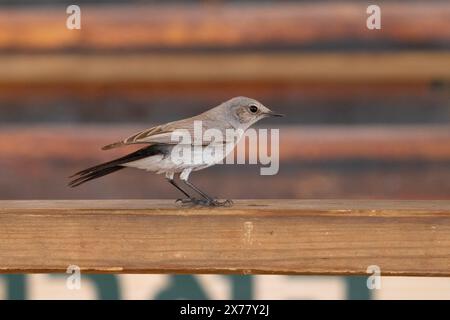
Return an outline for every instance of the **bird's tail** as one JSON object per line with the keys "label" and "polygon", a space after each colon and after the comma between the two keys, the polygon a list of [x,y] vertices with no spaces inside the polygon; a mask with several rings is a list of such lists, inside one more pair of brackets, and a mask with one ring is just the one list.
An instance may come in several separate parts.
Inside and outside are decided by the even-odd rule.
{"label": "bird's tail", "polygon": [[76,178],[69,182],[68,186],[72,187],[76,187],[84,183],[89,181],[109,174],[125,168],[125,167],[119,165],[115,165],[117,166],[113,166],[99,169],[93,169],[94,167],[86,169],[91,171],[86,171],[86,173],[79,173],[71,177]]}
{"label": "bird's tail", "polygon": [[69,182],[68,186],[72,187],[76,187],[84,183],[89,181],[109,174],[125,168],[124,164],[138,160],[144,158],[158,154],[160,151],[156,145],[153,145],[140,149],[123,157],[107,162],[94,166],[78,172],[69,177],[74,179]]}

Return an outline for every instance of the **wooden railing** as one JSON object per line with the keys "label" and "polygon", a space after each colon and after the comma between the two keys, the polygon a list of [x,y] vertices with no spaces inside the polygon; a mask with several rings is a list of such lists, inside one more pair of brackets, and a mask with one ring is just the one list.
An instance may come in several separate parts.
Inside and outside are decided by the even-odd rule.
{"label": "wooden railing", "polygon": [[142,6],[130,4],[117,6],[113,5],[105,6],[81,5],[82,16],[82,33],[65,29],[65,6],[58,6],[26,9],[4,8],[0,11],[0,50],[41,50],[48,51],[73,49],[90,50],[94,49],[109,50],[134,50],[158,48],[173,49],[200,48],[230,48],[279,47],[294,48],[303,47],[320,48],[322,44],[347,46],[350,42],[362,46],[393,45],[410,48],[411,44],[418,45],[430,45],[436,47],[447,47],[450,36],[450,7],[446,1],[431,1],[388,3],[382,3],[382,32],[372,32],[366,28],[367,3],[351,1],[336,3],[326,1],[312,2],[298,3],[255,3],[245,4],[237,3],[153,5]]}
{"label": "wooden railing", "polygon": [[81,201],[0,201],[0,273],[65,272],[68,265],[78,265],[83,272],[114,273],[201,273],[346,275],[365,274],[369,266],[377,265],[383,275],[450,276],[450,201],[381,201],[309,200],[240,200],[232,208],[190,208],[178,207],[171,201],[151,200]]}
{"label": "wooden railing", "polygon": [[[442,68],[450,62],[450,53],[446,52],[410,52],[400,53],[372,54],[368,53],[322,54],[318,53],[312,54],[194,54],[140,54],[113,56],[56,55],[32,56],[13,55],[0,57],[0,84],[5,83],[11,84],[27,82],[31,84],[48,83],[100,83],[104,84],[125,83],[178,83],[189,82],[193,83],[241,81],[272,82],[286,81],[307,82],[357,82],[362,81],[371,83],[408,81],[409,82],[429,82],[433,80],[448,81],[450,77],[449,68]],[[220,69],[214,68],[218,65],[222,65]]]}

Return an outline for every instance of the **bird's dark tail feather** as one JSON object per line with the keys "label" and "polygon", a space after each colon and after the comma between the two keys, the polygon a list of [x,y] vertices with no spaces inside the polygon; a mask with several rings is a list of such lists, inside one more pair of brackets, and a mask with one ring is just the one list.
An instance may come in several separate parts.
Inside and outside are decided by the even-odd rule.
{"label": "bird's dark tail feather", "polygon": [[126,167],[120,166],[113,166],[115,167],[110,167],[97,170],[91,172],[80,176],[74,180],[70,181],[68,185],[71,187],[76,187],[84,183],[89,181],[109,174],[125,168]]}
{"label": "bird's dark tail feather", "polygon": [[152,146],[145,147],[123,157],[107,162],[94,166],[78,172],[69,177],[74,179],[67,184],[71,187],[76,187],[84,183],[89,181],[109,174],[125,168],[123,165],[130,162],[155,155],[160,154],[161,152],[157,145],[150,145]]}

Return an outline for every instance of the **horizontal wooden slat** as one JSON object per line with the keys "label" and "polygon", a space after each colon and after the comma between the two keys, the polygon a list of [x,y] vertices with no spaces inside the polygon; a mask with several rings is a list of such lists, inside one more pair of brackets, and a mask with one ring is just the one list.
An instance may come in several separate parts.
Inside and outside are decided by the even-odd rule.
{"label": "horizontal wooden slat", "polygon": [[[251,197],[256,198],[278,197],[285,198],[328,198],[423,199],[450,199],[450,170],[449,139],[447,126],[430,126],[385,126],[354,127],[350,126],[324,127],[320,126],[284,127],[280,127],[280,165],[278,174],[274,176],[259,176],[260,165],[231,165],[217,166],[197,172],[192,177],[194,182],[214,195],[235,198]],[[71,128],[56,126],[3,126],[0,130],[0,199],[18,199],[43,198],[47,199],[114,198],[177,198],[179,193],[160,176],[139,170],[127,169],[74,189],[67,188],[68,176],[82,169],[131,152],[136,147],[113,150],[106,152],[99,150],[100,146],[128,135],[148,125],[134,125],[124,126],[75,126]],[[262,124],[267,128],[278,126]],[[261,184],[270,187],[260,188]]]}
{"label": "horizontal wooden slat", "polygon": [[[288,162],[303,161],[356,159],[379,160],[407,160],[450,161],[450,128],[446,125],[348,126],[313,126],[289,127],[276,125],[266,126],[260,128],[278,128],[280,133],[280,142],[279,147],[281,160]],[[0,152],[3,159],[25,157],[29,159],[69,158],[73,161],[89,158],[101,161],[124,154],[132,149],[117,149],[106,152],[100,150],[101,146],[126,137],[151,125],[118,125],[75,126],[71,128],[65,128],[61,126],[6,126],[0,129]]]}
{"label": "horizontal wooden slat", "polygon": [[0,87],[0,122],[4,124],[10,123],[38,123],[47,122],[68,123],[92,123],[96,122],[109,123],[138,122],[144,119],[157,123],[163,123],[179,118],[189,117],[234,96],[244,95],[256,98],[270,108],[289,115],[276,123],[291,124],[396,124],[419,123],[446,123],[450,121],[449,89],[450,83],[409,82],[397,83],[390,82],[368,83],[350,82],[314,83],[281,81],[275,82],[254,82],[232,80],[224,82],[180,83],[118,83],[114,84],[86,83],[70,84],[66,82],[47,84],[36,84],[23,83],[19,84],[3,83]]}
{"label": "horizontal wooden slat", "polygon": [[[293,99],[301,100],[302,95],[315,100],[325,99],[329,96],[336,100],[341,100],[346,98],[367,96],[373,99],[380,94],[386,97],[391,97],[413,95],[419,98],[428,95],[436,95],[450,87],[450,83],[444,82],[431,83],[426,81],[410,83],[404,81],[391,83],[365,83],[361,82],[348,84],[338,82],[326,83],[314,82],[306,83],[302,82],[262,81],[255,80],[251,82],[235,79],[230,81],[216,82],[194,82],[172,83],[165,82],[155,83],[86,83],[12,83],[5,82],[0,84],[0,98],[7,102],[11,101],[17,103],[26,99],[22,95],[32,95],[38,99],[46,99],[50,101],[67,97],[72,99],[81,98],[86,98],[86,103],[95,98],[101,101],[109,96],[118,95],[132,99],[144,98],[152,102],[159,99],[170,100],[170,97],[183,101],[187,104],[210,99],[213,104],[242,92],[248,92],[258,96],[283,98],[284,95],[290,95],[282,101]],[[148,108],[153,108],[151,103]]]}
{"label": "horizontal wooden slat", "polygon": [[315,82],[340,81],[368,81],[377,83],[383,81],[425,81],[450,79],[450,52],[435,53],[407,52],[408,53],[298,54],[258,54],[254,53],[232,54],[190,54],[174,55],[166,54],[97,55],[93,56],[79,55],[0,55],[0,83],[59,83],[63,82],[72,83],[83,82],[96,83],[151,82],[209,82],[238,80],[245,81],[311,81]]}
{"label": "horizontal wooden slat", "polygon": [[305,127],[304,129],[292,128],[286,131],[279,150],[283,150],[285,159],[305,159],[310,160],[329,159],[344,159],[349,158],[368,159],[403,160],[408,159],[437,161],[450,160],[450,128],[446,125],[423,125],[397,126],[339,126]]}
{"label": "horizontal wooden slat", "polygon": [[362,48],[393,45],[409,47],[411,44],[434,47],[448,47],[450,36],[450,5],[444,1],[428,1],[424,2],[382,3],[382,30],[371,31],[366,28],[366,3],[348,2],[244,4],[200,4],[104,6],[81,5],[82,11],[82,28],[79,32],[65,29],[65,7],[4,8],[0,12],[0,50],[29,50],[102,49],[117,50],[159,48],[199,48],[278,47],[313,47],[323,48],[323,43],[328,43],[328,47],[352,44]]}
{"label": "horizontal wooden slat", "polygon": [[107,201],[83,201],[0,201],[0,272],[7,273],[15,272],[28,273],[64,272],[69,265],[78,265],[83,272],[128,273],[224,273],[247,274],[366,274],[367,266],[378,265],[384,275],[450,276],[450,201],[354,201],[244,200],[229,208],[179,208],[171,202],[158,200],[150,201],[129,200]]}
{"label": "horizontal wooden slat", "polygon": [[[336,198],[357,199],[409,199],[450,200],[450,164],[418,162],[366,162],[349,160],[340,162],[326,161],[315,163],[300,161],[294,164],[281,163],[279,173],[273,176],[260,176],[260,166],[254,165],[215,166],[195,173],[191,177],[194,183],[214,196],[234,199],[249,198],[261,198],[332,199]],[[175,200],[183,195],[166,181],[164,176],[135,169],[127,169],[87,183],[77,188],[68,188],[69,176],[78,171],[98,163],[96,159],[75,160],[67,159],[52,159],[40,160],[22,157],[0,160],[2,172],[0,176],[0,199],[22,200],[27,199],[107,199],[138,198],[148,199],[159,198]]]}

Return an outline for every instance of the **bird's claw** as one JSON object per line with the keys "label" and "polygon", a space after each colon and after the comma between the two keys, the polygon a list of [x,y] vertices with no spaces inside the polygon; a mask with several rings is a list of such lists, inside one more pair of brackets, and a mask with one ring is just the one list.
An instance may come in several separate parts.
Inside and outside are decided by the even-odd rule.
{"label": "bird's claw", "polygon": [[198,199],[194,198],[187,198],[185,199],[178,199],[175,201],[177,204],[186,205],[204,205],[205,200]]}
{"label": "bird's claw", "polygon": [[220,201],[216,199],[213,199],[213,200],[209,202],[210,207],[211,206],[226,207],[231,207],[233,205],[233,201],[229,199],[223,200],[225,201]]}
{"label": "bird's claw", "polygon": [[176,204],[197,206],[214,207],[229,207],[233,205],[233,201],[228,199],[223,201],[220,201],[216,199],[207,200],[201,199],[191,198],[187,198],[185,199],[178,199],[174,202],[178,203]]}

